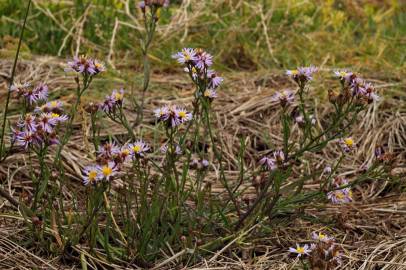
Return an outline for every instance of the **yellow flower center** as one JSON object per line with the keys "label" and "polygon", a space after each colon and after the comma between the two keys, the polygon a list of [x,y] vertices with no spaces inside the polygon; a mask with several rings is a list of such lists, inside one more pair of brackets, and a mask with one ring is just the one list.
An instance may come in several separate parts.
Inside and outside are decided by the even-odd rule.
{"label": "yellow flower center", "polygon": [[296,75],[300,72],[298,70],[291,70],[292,75]]}
{"label": "yellow flower center", "polygon": [[192,73],[197,73],[197,71],[195,67],[192,67]]}
{"label": "yellow flower center", "polygon": [[128,149],[124,149],[123,151],[122,149],[122,154],[125,155],[129,155],[129,150]]}
{"label": "yellow flower center", "polygon": [[106,177],[112,174],[112,168],[111,168],[108,166],[103,166],[102,171],[103,175]]}
{"label": "yellow flower center", "polygon": [[58,102],[56,101],[51,101],[50,104],[51,107],[57,107],[58,106]]}
{"label": "yellow flower center", "polygon": [[297,249],[296,249],[298,253],[303,254],[304,254],[304,250],[305,252],[304,247],[297,247]]}
{"label": "yellow flower center", "polygon": [[182,111],[179,112],[179,117],[181,118],[185,118],[186,116],[186,112]]}
{"label": "yellow flower center", "polygon": [[140,145],[137,145],[133,146],[133,151],[137,153],[139,153],[141,150],[141,146]]}
{"label": "yellow flower center", "polygon": [[348,147],[352,147],[354,144],[354,142],[352,138],[346,138],[344,141],[344,142]]}
{"label": "yellow flower center", "polygon": [[337,192],[336,197],[339,199],[344,199],[345,197],[344,193],[340,191],[341,192]]}
{"label": "yellow flower center", "polygon": [[191,57],[187,51],[183,51],[184,59],[187,61],[191,60]]}
{"label": "yellow flower center", "polygon": [[348,73],[344,71],[340,71],[342,72],[339,72],[339,74],[341,77],[345,77],[347,74]]}
{"label": "yellow flower center", "polygon": [[115,93],[115,99],[118,100],[122,100],[123,98],[123,94],[119,93]]}
{"label": "yellow flower center", "polygon": [[95,171],[90,171],[88,175],[88,177],[89,181],[93,182],[96,178],[97,176],[97,172]]}
{"label": "yellow flower center", "polygon": [[51,116],[53,118],[58,118],[60,115],[56,113],[52,113]]}
{"label": "yellow flower center", "polygon": [[327,236],[321,233],[319,233],[319,239],[323,239]]}

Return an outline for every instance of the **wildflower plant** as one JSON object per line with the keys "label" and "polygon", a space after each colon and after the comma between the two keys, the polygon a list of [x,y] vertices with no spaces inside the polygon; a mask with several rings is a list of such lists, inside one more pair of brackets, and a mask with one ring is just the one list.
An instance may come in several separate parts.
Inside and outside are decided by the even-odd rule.
{"label": "wildflower plant", "polygon": [[[380,99],[373,86],[352,72],[334,71],[339,91],[329,90],[329,102],[333,113],[319,120],[317,110],[310,102],[309,94],[321,71],[315,67],[302,67],[285,72],[297,89],[283,89],[272,96],[271,100],[279,109],[282,140],[258,155],[258,161],[248,172],[244,162],[246,143],[242,137],[237,159],[239,168],[238,182],[234,184],[227,178],[222,145],[214,129],[212,111],[224,79],[214,70],[215,58],[202,48],[184,48],[171,55],[195,87],[191,104],[167,103],[149,112],[155,120],[154,139],[140,126],[136,132],[126,109],[129,97],[123,89],[114,90],[99,102],[92,102],[84,106],[90,117],[93,146],[89,147],[90,164],[75,163],[75,173],[79,175],[83,188],[67,203],[63,200],[64,190],[70,188],[61,155],[73,132],[73,124],[83,95],[91,89],[91,83],[107,69],[100,60],[84,56],[77,56],[68,61],[66,71],[73,75],[76,86],[75,100],[67,113],[67,104],[59,100],[48,100],[50,90],[46,84],[14,83],[8,95],[17,97],[22,106],[21,115],[11,128],[10,147],[26,152],[30,158],[30,172],[33,182],[33,199],[29,206],[31,220],[30,225],[34,232],[34,239],[41,239],[45,246],[50,246],[56,237],[61,254],[69,255],[80,245],[87,245],[90,252],[104,251],[107,260],[116,262],[131,261],[146,268],[151,268],[150,262],[158,258],[158,251],[174,247],[191,253],[187,260],[197,257],[194,251],[211,249],[233,237],[247,234],[247,229],[266,220],[274,222],[279,214],[289,214],[301,205],[317,199],[321,202],[345,205],[357,199],[351,188],[372,175],[381,175],[392,163],[394,158],[381,147],[376,148],[374,162],[356,177],[343,178],[341,168],[342,162],[353,157],[358,142],[349,134],[364,110]],[[333,238],[321,232],[313,232],[313,245],[296,245],[287,250],[302,261],[308,260],[312,266],[323,268],[340,266],[341,250]],[[143,122],[144,96],[149,84],[150,70],[148,54],[161,9],[170,5],[168,0],[144,0],[137,6],[143,16],[145,31],[141,37],[141,47],[144,60],[144,78],[141,101],[137,105],[137,125]],[[313,152],[322,152],[328,145],[341,150],[334,163],[312,168],[311,176],[303,172],[304,164]],[[125,129],[128,136],[101,135],[102,123],[108,120]],[[211,170],[226,191],[220,196],[213,196],[211,184],[213,180],[207,177]],[[304,188],[307,179],[319,179],[318,189],[309,191]],[[255,195],[247,196],[242,183],[251,178]],[[4,145],[2,139],[0,155]],[[25,217],[30,215],[24,209]]]}
{"label": "wildflower plant", "polygon": [[[335,113],[328,119],[323,119],[324,126],[317,126],[316,111],[309,104],[307,97],[309,91],[311,91],[310,84],[314,79],[318,69],[314,67],[303,67],[293,70],[289,70],[285,73],[296,83],[298,88],[296,93],[290,90],[285,90],[277,93],[271,98],[281,106],[281,115],[280,120],[281,124],[282,142],[281,149],[270,150],[270,154],[259,158],[258,163],[261,169],[257,173],[261,183],[261,189],[257,189],[257,195],[255,200],[240,217],[237,223],[237,228],[243,225],[246,220],[258,220],[258,216],[271,218],[279,212],[278,208],[306,199],[323,196],[336,204],[350,203],[354,200],[351,188],[357,181],[351,183],[336,175],[341,163],[345,158],[349,158],[356,149],[356,143],[349,135],[352,127],[368,105],[379,100],[373,86],[351,72],[334,72],[334,76],[338,76],[341,89],[338,93],[330,91],[329,98]],[[319,192],[304,194],[302,189],[307,176],[303,176],[290,185],[292,192],[286,193],[285,181],[291,178],[293,171],[301,164],[301,160],[309,153],[318,152],[337,141],[343,152],[336,163],[328,169],[318,172],[322,175]],[[366,175],[378,172],[377,167],[371,166],[362,178]],[[293,136],[292,132],[294,123],[298,125],[299,129]],[[268,171],[268,177],[263,176]]]}
{"label": "wildflower plant", "polygon": [[322,232],[312,232],[311,236],[314,242],[310,244],[306,244],[302,246],[296,243],[296,247],[290,247],[289,252],[298,258],[300,258],[303,265],[304,269],[338,269],[342,264],[342,260],[343,250],[333,237],[329,236]]}

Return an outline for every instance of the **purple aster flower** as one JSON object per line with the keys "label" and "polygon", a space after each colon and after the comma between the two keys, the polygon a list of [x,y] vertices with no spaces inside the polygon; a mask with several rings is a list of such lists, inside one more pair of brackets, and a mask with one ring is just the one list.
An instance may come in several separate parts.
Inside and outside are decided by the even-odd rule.
{"label": "purple aster flower", "polygon": [[31,104],[36,103],[39,99],[38,95],[37,94],[34,90],[35,89],[29,88],[24,92],[23,91],[22,95],[26,100],[29,104]]}
{"label": "purple aster flower", "polygon": [[276,92],[272,97],[272,101],[279,102],[282,107],[284,107],[293,103],[294,101],[295,93],[289,90],[284,90],[280,92]]}
{"label": "purple aster flower", "polygon": [[61,113],[63,110],[63,104],[62,102],[58,100],[54,100],[46,103],[40,107],[38,107],[34,110],[37,112],[40,111],[48,113],[48,112]]}
{"label": "purple aster flower", "polygon": [[106,96],[105,100],[104,101],[100,106],[103,111],[107,113],[111,113],[115,111],[117,106],[122,106],[124,97],[124,89],[119,89],[121,90],[113,90],[111,95]]}
{"label": "purple aster flower", "polygon": [[68,61],[67,66],[68,64],[68,68],[67,71],[71,71],[71,70],[75,72],[90,76],[96,75],[101,72],[105,71],[105,68],[103,64],[97,60],[96,59],[92,59],[82,55],[82,56],[79,57],[75,56],[72,61]]}
{"label": "purple aster flower", "polygon": [[205,168],[209,166],[209,161],[205,159],[204,158],[201,162],[202,166]]}
{"label": "purple aster flower", "polygon": [[111,95],[111,96],[114,100],[116,104],[122,105],[124,97],[124,89],[116,90],[114,89]]}
{"label": "purple aster flower", "polygon": [[125,162],[129,160],[131,156],[132,151],[130,147],[131,146],[122,146],[120,150],[120,153],[118,154],[120,157],[123,163],[124,162]]}
{"label": "purple aster flower", "polygon": [[191,48],[183,48],[181,52],[175,53],[177,54],[172,55],[172,58],[176,59],[180,64],[187,64],[194,63],[197,59],[196,53],[195,49]]}
{"label": "purple aster flower", "polygon": [[80,73],[85,73],[86,66],[89,66],[87,57],[83,56],[79,56],[81,57],[74,56],[72,60],[67,62],[68,69],[67,67],[66,71],[72,71]]}
{"label": "purple aster flower", "polygon": [[352,92],[353,96],[354,96],[363,101],[366,101],[368,104],[374,102],[379,101],[380,97],[376,94],[374,86],[370,83],[365,82],[364,80],[353,75],[349,84],[349,86]]}
{"label": "purple aster flower", "polygon": [[30,132],[34,132],[37,130],[37,126],[36,119],[32,114],[29,113],[25,115],[23,119],[22,117],[17,124],[18,127],[22,128],[26,131]]}
{"label": "purple aster flower", "polygon": [[[303,115],[298,111],[294,111],[292,114],[293,119],[295,123],[299,125],[300,127],[304,127],[305,125],[305,119]],[[308,116],[311,125],[315,125],[317,121],[313,114]]]}
{"label": "purple aster flower", "polygon": [[103,63],[96,59],[93,59],[91,60],[94,71],[95,72],[91,75],[95,75],[100,73],[106,71],[106,67],[105,67],[104,63]]}
{"label": "purple aster flower", "polygon": [[[175,144],[175,151],[174,151],[176,155],[180,155],[182,154],[182,150],[180,146],[177,144]],[[163,145],[160,148],[160,150],[162,154],[166,154],[168,150],[168,145],[167,143]]]}
{"label": "purple aster flower", "polygon": [[84,168],[83,173],[83,181],[84,185],[95,184],[101,179],[102,179],[102,175],[101,175],[98,167],[94,165],[90,166],[88,166]]}
{"label": "purple aster flower", "polygon": [[373,92],[369,92],[369,93],[367,92],[365,96],[366,96],[368,103],[376,102],[380,100],[380,96]]}
{"label": "purple aster flower", "polygon": [[10,127],[11,131],[11,139],[12,143],[15,143],[17,139],[18,136],[22,134],[22,131],[18,129],[14,129],[13,127]]}
{"label": "purple aster flower", "polygon": [[212,58],[214,57],[208,53],[201,49],[197,49],[195,50],[196,54],[196,58],[195,63],[196,67],[200,69],[200,70],[204,70],[205,68],[210,67],[213,63]]}
{"label": "purple aster flower", "polygon": [[49,134],[53,132],[53,128],[55,127],[57,123],[57,119],[53,118],[51,114],[52,113],[42,113],[39,117],[38,115],[37,123],[39,128],[43,131]]}
{"label": "purple aster flower", "polygon": [[207,72],[207,76],[209,81],[208,82],[208,87],[214,89],[218,87],[223,81],[224,79],[222,77],[218,76],[216,72],[213,70],[208,70]]}
{"label": "purple aster flower", "polygon": [[216,90],[212,89],[207,89],[206,91],[205,89],[204,96],[211,100],[214,100],[212,99],[217,98],[217,94]]}
{"label": "purple aster flower", "polygon": [[317,72],[318,69],[316,67],[312,66],[308,67],[300,67],[295,70],[288,70],[287,69],[286,74],[294,79],[299,85],[299,86],[303,86],[303,84],[309,81],[313,80],[313,73]]}
{"label": "purple aster flower", "polygon": [[178,106],[173,105],[171,106],[165,106],[154,110],[154,114],[156,118],[160,121],[166,122],[166,124],[175,127],[183,123],[191,120],[193,116],[192,117],[192,113],[188,112],[185,109],[181,108],[176,107]]}
{"label": "purple aster flower", "polygon": [[355,75],[351,72],[343,70],[336,70],[338,71],[334,71],[335,76],[337,77],[343,82],[348,84],[351,83],[351,82]]}
{"label": "purple aster flower", "polygon": [[353,201],[352,194],[352,192],[350,188],[345,188],[341,189],[328,192],[327,195],[328,199],[334,204],[339,204],[348,203]]}
{"label": "purple aster flower", "polygon": [[298,68],[299,76],[303,76],[308,81],[312,80],[313,79],[312,75],[318,71],[318,68],[317,68],[313,66],[309,66],[311,67],[300,67]]}
{"label": "purple aster flower", "polygon": [[365,93],[363,94],[369,104],[370,103],[375,102],[380,100],[380,96],[375,93],[375,89],[373,85],[369,83],[366,83],[364,86]]}
{"label": "purple aster flower", "polygon": [[137,141],[129,145],[129,148],[131,152],[131,156],[134,158],[141,158],[145,157],[145,155],[150,149],[150,148],[144,141],[140,140]]}
{"label": "purple aster flower", "polygon": [[106,164],[97,166],[97,169],[100,176],[100,179],[103,180],[109,181],[117,172],[117,168],[114,162],[109,162]]}
{"label": "purple aster flower", "polygon": [[117,146],[115,142],[110,142],[103,144],[104,145],[98,147],[98,149],[97,153],[99,157],[107,160],[111,160],[112,159],[114,155],[118,154],[120,152],[120,148]]}
{"label": "purple aster flower", "polygon": [[296,247],[290,247],[289,250],[290,253],[297,254],[297,257],[305,256],[306,255],[310,255],[311,250],[309,246],[310,245],[305,244],[303,247],[298,244],[296,244]]}
{"label": "purple aster flower", "polygon": [[165,106],[158,108],[154,110],[154,116],[160,121],[165,121],[169,119],[170,115],[170,110],[168,106]]}
{"label": "purple aster flower", "polygon": [[334,238],[322,233],[323,232],[312,232],[312,234],[311,235],[313,240],[315,240],[323,242],[328,242],[334,240]]}
{"label": "purple aster flower", "polygon": [[31,86],[31,84],[27,82],[23,83],[15,83],[10,87],[10,91],[13,92],[14,92],[19,96],[23,95]]}
{"label": "purple aster flower", "polygon": [[205,159],[200,159],[196,157],[194,159],[193,157],[190,163],[190,167],[193,168],[200,170],[204,170],[204,169],[208,168],[209,164],[209,161]]}
{"label": "purple aster flower", "polygon": [[323,174],[331,174],[332,173],[332,169],[331,166],[326,166],[323,170]]}
{"label": "purple aster flower", "polygon": [[339,143],[343,152],[348,153],[355,149],[356,148],[356,144],[352,138],[350,137],[346,138],[344,138],[339,140]]}
{"label": "purple aster flower", "polygon": [[190,76],[194,79],[192,80],[197,80],[199,76],[199,72],[196,67],[190,67],[192,68],[185,67],[184,70],[185,72],[190,74]]}
{"label": "purple aster flower", "polygon": [[55,121],[55,125],[59,123],[67,121],[69,119],[67,115],[61,115],[58,113],[50,113],[50,117]]}
{"label": "purple aster flower", "polygon": [[350,188],[346,187],[349,183],[347,179],[342,177],[337,177],[332,180],[332,186],[336,188],[342,188],[340,189],[331,191],[327,193],[327,196],[333,204],[337,204],[346,203],[352,202],[352,192]]}
{"label": "purple aster flower", "polygon": [[276,162],[277,161],[273,158],[270,158],[266,156],[261,159],[260,158],[259,164],[264,166],[267,170],[272,171],[277,169]]}
{"label": "purple aster flower", "polygon": [[46,84],[42,83],[35,87],[33,91],[35,94],[37,98],[37,100],[47,100],[48,96],[48,86]]}
{"label": "purple aster flower", "polygon": [[277,150],[273,152],[273,157],[275,161],[279,164],[282,164],[285,160],[285,155],[283,151],[281,150]]}
{"label": "purple aster flower", "polygon": [[172,120],[172,126],[174,127],[191,120],[192,118],[192,113],[188,112],[183,108],[179,108],[175,107],[173,108],[174,116]]}
{"label": "purple aster flower", "polygon": [[364,80],[358,77],[353,79],[350,86],[352,91],[352,94],[355,96],[361,96],[366,94],[365,84],[366,84]]}
{"label": "purple aster flower", "polygon": [[101,110],[107,113],[109,113],[113,112],[115,108],[116,102],[114,98],[115,97],[110,96],[106,96],[105,100],[100,104],[100,106]]}
{"label": "purple aster flower", "polygon": [[36,134],[29,131],[24,131],[26,132],[19,132],[16,136],[15,141],[18,146],[22,146],[23,148],[27,150],[29,146],[30,146],[33,144],[38,142],[38,138],[36,138]]}

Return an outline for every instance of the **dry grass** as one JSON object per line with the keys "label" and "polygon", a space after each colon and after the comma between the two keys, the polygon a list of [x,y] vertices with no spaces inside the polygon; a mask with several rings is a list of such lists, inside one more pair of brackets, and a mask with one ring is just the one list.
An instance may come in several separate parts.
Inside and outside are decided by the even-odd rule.
{"label": "dry grass", "polygon": [[[397,89],[402,84],[389,84],[383,78],[374,82],[385,94],[384,100],[371,107],[352,135],[359,141],[357,155],[352,159],[345,160],[342,173],[351,178],[362,166],[370,163],[376,145],[386,143],[391,152],[396,153],[398,158],[392,173],[400,177],[398,184],[371,180],[356,188],[356,202],[345,206],[335,206],[320,204],[305,205],[302,214],[279,218],[280,226],[272,228],[269,234],[256,237],[259,228],[253,227],[247,236],[235,240],[214,253],[209,252],[194,269],[295,269],[299,262],[287,257],[286,248],[295,242],[307,242],[312,230],[325,229],[335,236],[345,250],[344,269],[406,269],[406,196],[401,193],[405,185],[404,178],[406,170],[406,111],[402,102],[405,97],[390,89]],[[244,138],[248,145],[245,160],[246,167],[252,167],[267,147],[267,143],[279,144],[282,140],[279,131],[278,107],[269,98],[275,90],[294,86],[279,70],[274,72],[240,73],[226,74],[226,83],[215,103],[214,110],[219,143],[223,144],[226,158],[226,175],[230,183],[238,181],[238,163],[236,159],[239,151],[240,139]],[[24,228],[22,216],[10,207],[9,203],[0,199],[0,269],[79,269],[79,263],[73,266],[59,257],[53,257],[48,254],[39,254],[37,250],[24,248]],[[75,88],[71,78],[60,76],[61,64],[60,59],[48,58],[36,58],[32,61],[20,61],[16,81],[46,81],[53,95],[68,102],[73,97],[67,90]],[[70,179],[69,186],[78,188],[66,189],[64,196],[67,201],[73,196],[69,192],[82,192],[80,176],[81,166],[91,163],[93,150],[88,142],[89,131],[85,112],[75,124],[75,133],[62,155],[66,172]],[[191,104],[191,88],[184,76],[179,74],[152,75],[153,89],[163,88],[172,90],[167,92],[151,91],[147,97],[144,123],[139,128],[145,130],[146,136],[153,131],[152,110],[159,104],[175,98],[177,103]],[[26,199],[32,190],[27,165],[27,155],[16,152],[0,165],[0,178],[2,186],[15,198]],[[324,152],[306,156],[304,164],[311,159],[311,164],[320,166],[335,159],[338,149],[330,145]],[[329,113],[326,104],[326,94],[318,89],[313,89],[319,122]],[[181,268],[178,260],[186,251],[179,253],[165,254],[166,258],[156,265],[158,269]],[[79,247],[90,268],[94,265],[117,269],[127,269],[121,265],[110,265],[87,253],[85,247]],[[0,60],[0,90],[4,94],[11,61]],[[212,182],[213,192],[221,195],[224,191],[215,170],[210,170],[207,180]],[[107,133],[118,137],[126,132],[111,124],[111,128],[106,126]],[[245,179],[240,191],[248,194],[252,192],[250,179]],[[312,189],[317,185],[317,180],[306,183],[305,189]],[[265,223],[256,225],[265,228],[269,225]],[[323,83],[329,89],[329,79]],[[16,116],[11,116],[10,121],[16,120]],[[305,166],[301,170],[311,170]]]}

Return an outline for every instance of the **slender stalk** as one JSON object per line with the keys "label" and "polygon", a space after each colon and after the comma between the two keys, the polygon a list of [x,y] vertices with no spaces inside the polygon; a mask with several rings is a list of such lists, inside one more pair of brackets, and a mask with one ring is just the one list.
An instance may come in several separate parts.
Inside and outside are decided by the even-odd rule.
{"label": "slender stalk", "polygon": [[150,20],[148,24],[148,19],[146,14],[144,12],[144,27],[146,31],[146,35],[143,44],[142,48],[144,77],[143,78],[143,89],[142,89],[140,105],[138,107],[138,112],[136,120],[133,125],[134,127],[142,122],[143,118],[143,111],[145,100],[145,95],[148,89],[150,80],[150,62],[148,57],[148,53],[150,45],[153,39],[156,26],[156,8],[152,7],[151,8]]}
{"label": "slender stalk", "polygon": [[3,114],[2,125],[0,139],[0,158],[3,155],[4,139],[8,109],[11,95],[11,88],[14,82],[14,78],[17,64],[18,58],[20,51],[22,41],[25,28],[28,16],[31,3],[31,0],[29,0],[27,6],[23,23],[20,34],[19,40],[15,57],[14,61],[11,75],[10,82],[7,94],[5,108]]}
{"label": "slender stalk", "polygon": [[68,142],[72,134],[73,130],[73,123],[81,98],[82,95],[90,85],[92,79],[91,77],[88,79],[84,79],[83,84],[83,88],[82,90],[78,78],[76,78],[77,86],[76,95],[76,99],[74,104],[71,109],[70,116],[69,120],[67,124],[67,129],[58,147],[54,162],[57,165],[60,161],[62,151],[64,147]]}
{"label": "slender stalk", "polygon": [[205,114],[206,124],[211,142],[212,143],[213,151],[219,163],[220,169],[220,179],[221,179],[226,190],[237,211],[238,216],[241,216],[240,208],[231,188],[229,186],[227,182],[227,179],[225,179],[224,170],[222,160],[222,150],[218,151],[212,130],[210,122],[210,114],[207,102],[203,102],[203,111]]}

